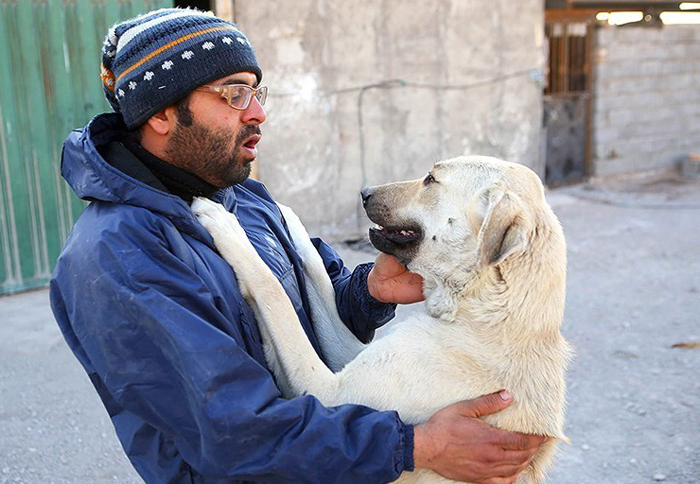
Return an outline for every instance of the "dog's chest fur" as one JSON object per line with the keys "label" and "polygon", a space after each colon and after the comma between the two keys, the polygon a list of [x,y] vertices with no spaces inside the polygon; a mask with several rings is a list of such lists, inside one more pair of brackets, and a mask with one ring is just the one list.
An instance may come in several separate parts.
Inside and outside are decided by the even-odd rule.
{"label": "dog's chest fur", "polygon": [[[384,380],[381,391],[363,395],[361,403],[382,410],[397,410],[405,422],[415,424],[423,422],[437,411],[454,402],[473,398],[503,389],[513,392],[518,398],[507,410],[484,419],[502,428],[541,433],[547,430],[549,435],[561,434],[561,421],[551,421],[552,410],[563,410],[563,372],[553,365],[549,368],[542,364],[542,351],[549,352],[547,348],[539,348],[540,353],[531,355],[522,351],[518,354],[496,344],[481,343],[461,322],[446,323],[422,314],[401,322],[369,346],[351,363],[352,370],[340,372],[343,380],[338,401],[352,401],[355,394],[351,389],[363,383]],[[553,391],[562,398],[552,398]],[[554,353],[549,360],[554,361]]]}

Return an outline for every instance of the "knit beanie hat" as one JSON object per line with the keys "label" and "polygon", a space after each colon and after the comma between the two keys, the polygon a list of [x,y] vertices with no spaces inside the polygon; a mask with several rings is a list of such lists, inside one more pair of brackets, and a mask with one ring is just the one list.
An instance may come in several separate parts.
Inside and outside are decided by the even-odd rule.
{"label": "knit beanie hat", "polygon": [[140,126],[156,113],[183,98],[196,87],[238,72],[253,72],[259,81],[263,78],[252,47],[242,32],[233,24],[215,16],[193,9],[168,8],[159,10],[116,24],[110,29],[103,45],[101,72],[103,89],[108,100],[115,112],[121,113],[129,130]]}

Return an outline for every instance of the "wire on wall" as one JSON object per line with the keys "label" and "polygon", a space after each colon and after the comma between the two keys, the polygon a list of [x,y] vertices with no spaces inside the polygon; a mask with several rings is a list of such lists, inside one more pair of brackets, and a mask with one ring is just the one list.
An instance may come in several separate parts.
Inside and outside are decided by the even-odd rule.
{"label": "wire on wall", "polygon": [[[404,80],[399,78],[386,80],[374,83],[333,90],[317,90],[316,94],[320,96],[331,96],[352,93],[358,93],[357,102],[357,118],[359,146],[360,150],[361,189],[367,186],[366,152],[363,107],[364,96],[369,91],[375,89],[397,89],[404,88],[425,89],[437,91],[451,91],[468,90],[497,84],[515,78],[528,77],[543,88],[544,75],[540,69],[530,68],[470,83],[454,84],[422,83]],[[299,92],[284,91],[286,92],[270,93],[271,97],[283,98],[299,96]],[[358,197],[356,209],[358,228],[362,219],[362,206]]]}

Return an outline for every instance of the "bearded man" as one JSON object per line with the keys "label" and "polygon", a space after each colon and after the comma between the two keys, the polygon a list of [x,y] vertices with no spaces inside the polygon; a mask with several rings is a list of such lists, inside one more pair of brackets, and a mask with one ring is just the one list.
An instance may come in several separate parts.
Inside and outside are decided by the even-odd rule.
{"label": "bearded man", "polygon": [[[64,246],[51,283],[51,306],[65,339],[85,369],[109,413],[122,447],[141,477],[148,483],[242,483],[247,482],[384,483],[415,467],[428,467],[450,478],[487,483],[513,482],[542,442],[542,438],[506,432],[486,426],[478,417],[505,408],[513,399],[505,392],[450,406],[415,428],[402,422],[395,412],[380,412],[355,404],[326,409],[311,395],[284,400],[266,364],[259,331],[251,309],[243,299],[230,266],[217,254],[212,239],[188,208],[194,196],[204,196],[222,204],[237,216],[257,251],[283,285],[314,348],[319,346],[312,328],[301,263],[276,204],[263,185],[248,178],[266,116],[264,108],[268,90],[249,40],[234,24],[192,9],[163,9],[117,24],[109,31],[103,47],[101,72],[104,92],[115,112],[96,116],[85,128],[72,132],[63,146],[62,175],[80,198],[90,201]],[[380,256],[375,264],[362,264],[350,273],[334,250],[319,239],[313,239],[335,288],[338,310],[343,320],[361,341],[370,341],[376,329],[393,317],[395,304],[422,300],[421,281],[390,256]]]}

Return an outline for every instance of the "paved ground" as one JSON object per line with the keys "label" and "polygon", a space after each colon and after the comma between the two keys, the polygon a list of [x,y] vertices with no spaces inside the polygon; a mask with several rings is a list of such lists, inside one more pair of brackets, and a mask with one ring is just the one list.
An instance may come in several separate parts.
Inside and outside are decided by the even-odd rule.
{"label": "paved ground", "polygon": [[[678,484],[700,483],[700,350],[672,348],[673,344],[700,342],[700,251],[697,240],[700,233],[700,184],[670,179],[640,179],[629,181],[568,187],[548,193],[567,235],[569,252],[568,295],[564,331],[578,352],[569,374],[569,406],[567,432],[574,444],[563,448],[549,482],[559,484],[633,484],[661,481]],[[48,308],[46,290],[0,299],[0,483],[141,483],[124,458],[107,417],[88,380],[64,344]],[[340,251],[350,264],[371,258],[371,254],[345,248]],[[401,311],[419,310],[418,304]]]}

